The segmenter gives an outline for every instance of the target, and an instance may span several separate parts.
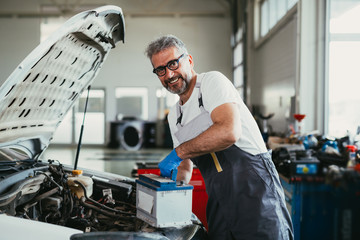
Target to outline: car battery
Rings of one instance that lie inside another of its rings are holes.
[[[136,199],[137,217],[147,223],[154,227],[176,227],[191,224],[192,208],[192,194],[193,186],[185,184],[178,186],[176,181],[153,174],[145,174],[139,175],[139,179],[136,180]]]
[[[188,185],[192,185],[194,188],[192,192],[192,211],[199,219],[207,230],[208,226],[206,216],[206,207],[208,199],[208,195],[207,194],[204,180],[201,174],[199,169],[195,166],[194,166],[191,179]],[[146,174],[151,174],[160,175],[161,173],[158,167],[158,162],[140,162],[140,161],[136,163],[136,168],[133,170],[132,175],[134,178],[138,178],[139,175]]]
[[[290,170],[291,176],[302,176],[311,175],[313,176],[318,174],[319,170],[319,166],[320,162],[317,158],[313,157],[308,157],[304,158],[301,158],[297,160],[292,160],[290,164]]]

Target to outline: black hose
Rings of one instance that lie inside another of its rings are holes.
[[[73,199],[70,190],[66,189],[64,189],[63,196],[64,200],[63,198],[64,205],[62,209],[62,216],[61,218],[64,223],[70,216],[73,210]]]
[[[130,208],[136,209],[136,205],[135,207],[133,204],[121,201],[117,200],[114,200],[119,204],[125,205]]]
[[[29,207],[30,207],[35,203],[41,200],[54,194],[58,192],[58,187],[57,187],[53,189],[40,195],[39,195],[36,197],[31,201],[25,205],[23,209],[24,209],[26,212]]]
[[[73,210],[73,203],[74,205],[73,199],[71,195],[71,194],[70,190],[68,194],[69,195],[70,203],[70,209],[69,211],[70,215]]]
[[[74,183],[79,184],[82,188],[84,192],[84,196],[86,199],[87,200],[100,207],[101,208],[105,209],[106,210],[121,214],[128,215],[132,215],[134,214],[122,211],[108,207],[107,206],[97,202],[97,201],[94,200],[88,197],[87,195],[85,186],[80,182],[76,180],[75,179]]]
[[[89,204],[84,201],[88,200],[83,196],[80,200],[80,204],[84,206],[85,207],[92,209],[100,213],[109,217],[115,218],[117,219],[129,221],[130,220],[134,220],[134,217],[130,216],[132,217],[120,216],[118,215],[114,212],[110,212],[106,210],[101,209],[98,207],[91,204]]]
[[[62,187],[49,176],[45,173],[43,172],[41,172],[39,173],[45,175],[48,179],[58,187],[61,192],[63,189]]]
[[[18,171],[20,170],[15,167],[7,167],[9,168],[4,168],[0,169],[0,172],[4,172],[12,170],[17,171]]]

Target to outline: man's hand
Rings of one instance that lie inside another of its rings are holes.
[[[176,149],[173,149],[170,154],[165,157],[165,159],[161,161],[158,165],[161,172],[161,176],[170,178],[172,170],[177,169],[183,159],[182,159],[179,157],[178,156],[175,150]]]

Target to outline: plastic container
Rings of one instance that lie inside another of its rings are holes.
[[[89,197],[92,195],[93,191],[93,181],[90,177],[82,175],[82,170],[73,170],[72,173],[72,175],[68,177],[68,185],[73,195],[75,195],[79,198],[77,199],[81,199],[82,196],[85,196],[83,188],[78,184],[74,181],[77,181],[81,183],[85,187],[86,191],[86,196]]]

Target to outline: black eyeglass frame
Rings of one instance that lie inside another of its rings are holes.
[[[160,66],[156,68],[153,69],[153,73],[160,77],[164,76],[166,73],[166,68],[168,68],[170,70],[177,70],[179,67],[179,62],[182,57],[185,56],[185,53],[184,53],[181,55],[176,59],[171,60],[164,66]],[[174,68],[170,68],[171,64],[175,63],[176,61],[177,66]],[[157,71],[162,71],[160,70],[164,70],[164,74],[158,74]]]

